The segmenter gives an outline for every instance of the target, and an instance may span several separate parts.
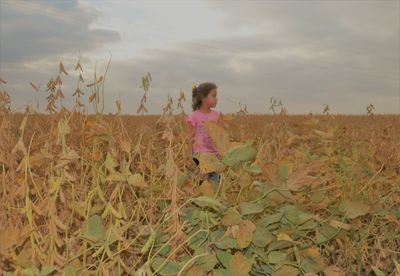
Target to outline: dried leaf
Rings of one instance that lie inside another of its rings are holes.
[[[236,252],[234,256],[233,256],[231,260],[230,267],[231,275],[234,276],[245,276],[249,275],[250,269],[251,269],[251,265],[247,258],[240,252]]]
[[[67,152],[62,154],[60,157],[61,160],[78,160],[80,157],[78,153],[74,150],[70,150]]]
[[[17,242],[20,236],[21,230],[17,228],[7,228],[3,229],[0,229],[0,253],[6,255],[8,250],[9,249],[14,246],[17,245]]]
[[[325,267],[323,271],[326,276],[344,276],[346,275],[344,271],[339,267],[335,265],[331,265],[333,266],[329,266]]]
[[[239,224],[242,219],[241,216],[237,210],[233,208],[229,208],[224,217],[222,218],[221,223],[222,225],[227,226],[235,225]]]
[[[296,268],[292,266],[288,265],[282,265],[278,270],[273,273],[272,272],[272,276],[297,276],[299,272],[300,271]]]
[[[69,75],[68,74],[65,69],[63,64],[60,60],[59,69],[59,73],[61,73],[61,72],[65,74],[65,75]]]
[[[81,72],[83,72],[83,70],[81,66],[80,61],[78,61],[74,70],[76,71],[76,70],[80,69]]]
[[[219,173],[224,171],[225,167],[223,163],[219,161],[218,157],[214,154],[206,152],[202,153],[200,153],[199,158],[199,162],[200,172],[202,173],[219,172]]]
[[[327,131],[314,130],[315,133],[322,138],[326,139],[330,139],[334,137],[334,131],[332,128]]]
[[[253,238],[253,233],[256,227],[255,226],[251,221],[247,220],[242,220],[239,224],[239,229],[236,236],[237,242],[240,248],[245,248],[249,246]]]
[[[351,225],[332,219],[333,220],[330,220],[329,224],[334,227],[340,229],[349,230],[351,229]]]
[[[204,127],[206,131],[209,135],[221,156],[225,155],[228,150],[230,141],[229,135],[228,133],[223,127],[216,123],[212,121],[207,121],[204,123]]]
[[[356,202],[347,200],[343,202],[342,202],[339,207],[340,210],[345,213],[345,215],[351,219],[368,214],[370,207],[360,202]]]
[[[313,186],[313,184],[318,178],[310,175],[310,174],[314,174],[319,171],[323,164],[321,161],[316,161],[311,164],[304,167],[291,174],[287,180],[286,184],[288,189],[292,191],[299,191],[306,187],[311,186]]]
[[[283,240],[284,241],[293,241],[293,240],[288,234],[284,233],[279,233],[277,236],[277,240],[279,241]]]
[[[201,185],[200,186],[197,190],[201,195],[209,197],[214,197],[215,192],[214,187],[215,185],[212,184],[208,181],[203,181]]]
[[[148,185],[143,178],[142,174],[136,173],[134,175],[130,175],[127,180],[129,184],[135,187],[137,187],[144,188],[148,186]]]
[[[29,82],[29,83],[33,89],[37,92],[39,91],[39,87],[31,82]]]
[[[17,143],[12,150],[11,153],[14,154],[19,151],[25,156],[26,154],[27,156],[27,150],[23,142],[22,136],[18,141]]]

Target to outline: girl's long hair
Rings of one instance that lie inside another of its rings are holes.
[[[197,86],[194,86],[192,90],[192,105],[193,111],[197,110],[201,107],[203,98],[207,97],[211,90],[216,89],[217,89],[217,85],[215,83],[211,82],[204,82]]]

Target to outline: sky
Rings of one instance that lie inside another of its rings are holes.
[[[79,58],[82,66],[85,84],[92,83],[95,67],[98,75],[103,74],[110,57],[111,61],[105,84],[105,113],[116,113],[115,100],[121,100],[122,113],[135,114],[143,94],[141,78],[150,72],[153,80],[148,93],[146,106],[150,114],[161,114],[169,94],[174,100],[175,113],[180,90],[186,95],[185,112],[191,112],[191,90],[193,85],[206,81],[216,82],[218,89],[218,103],[216,110],[226,113],[240,111],[239,103],[251,113],[270,113],[270,97],[281,100],[289,114],[322,113],[325,104],[329,105],[332,114],[365,114],[367,106],[372,103],[376,113],[400,114],[400,1],[381,0],[338,1],[288,1],[162,1],[92,0],[46,1],[0,0],[0,78],[8,82],[2,87],[10,94],[13,111],[23,111],[27,104],[35,104],[39,98],[39,109],[43,112],[46,105],[46,84],[50,78],[57,78],[59,62],[62,61],[69,75],[62,76],[66,107],[72,107],[74,94],[79,74],[74,69]],[[91,93],[90,88],[81,85],[86,103]],[[40,92],[34,92],[29,82],[40,85]],[[89,112],[94,110],[89,103]]]

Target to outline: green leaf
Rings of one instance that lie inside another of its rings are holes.
[[[191,249],[196,249],[198,247],[202,246],[202,245],[207,239],[208,233],[204,231],[197,233],[196,235],[191,238],[188,242],[189,247],[193,248]],[[193,230],[193,232],[197,231],[198,230]]]
[[[313,203],[318,203],[323,201],[326,197],[326,191],[322,190],[320,191],[316,191],[314,192],[309,194],[308,196]]]
[[[83,223],[82,228],[82,236],[95,241],[104,240],[105,236],[105,229],[102,223],[102,220],[100,216],[96,214],[90,217]]]
[[[163,258],[158,258],[154,259],[151,265],[154,271],[158,271],[158,274],[164,276],[172,276],[177,275],[181,268],[181,266],[175,262],[173,262],[169,260],[168,259],[164,265],[163,266],[163,262],[167,259]]]
[[[246,254],[250,254],[256,256],[257,260],[261,261],[261,262],[268,263],[267,254],[264,250],[264,248],[257,247],[255,246],[251,246],[246,252]],[[261,264],[259,261],[258,265],[262,265]]]
[[[286,253],[279,251],[270,251],[268,255],[268,262],[273,264],[277,264],[282,262],[287,259],[285,258],[287,257]]]
[[[40,274],[40,276],[45,276],[50,274],[54,272],[55,270],[56,272],[56,267],[54,266],[45,266],[43,267],[42,268]]]
[[[283,240],[276,240],[269,244],[268,249],[268,251],[271,251],[283,249],[293,246],[295,243],[291,241]]]
[[[315,221],[313,220],[309,220],[305,222],[300,225],[298,225],[296,230],[300,231],[304,231],[316,229],[317,228],[319,224]]]
[[[217,253],[217,257],[218,259],[225,268],[229,269],[230,267],[230,265],[233,255],[230,254],[225,251],[220,251]]]
[[[182,210],[184,217],[185,220],[190,220],[188,221],[192,222],[198,219],[200,212],[200,211],[198,208],[194,207],[189,207],[187,208],[182,208]],[[163,204],[158,206],[161,208],[165,208],[170,205],[167,204],[167,202],[164,202],[160,200],[157,202],[162,202]]]
[[[231,237],[226,237],[225,235],[220,241],[216,242],[216,246],[220,249],[224,249],[222,250],[229,249],[238,249],[239,247],[237,243],[236,239],[235,239]]]
[[[63,274],[61,275],[66,276],[74,276],[78,275],[76,269],[72,266],[69,265],[65,266],[63,270]]]
[[[278,222],[281,221],[283,214],[284,213],[275,213],[277,214],[268,215],[259,221],[259,224],[265,226],[267,226]]]
[[[255,214],[263,212],[266,206],[262,203],[260,201],[260,203],[242,202],[244,203],[239,204],[240,213],[244,216],[245,215]]]
[[[341,231],[327,224],[323,224],[318,230],[317,235],[317,243],[319,244],[324,243],[334,238],[334,237]]]
[[[229,149],[223,158],[223,163],[227,165],[228,166],[234,166],[239,163],[242,162],[247,161],[251,161],[255,159],[257,154],[257,150],[251,146],[252,142],[253,141],[248,141],[244,144],[238,145],[233,147]]]
[[[217,269],[213,271],[214,275],[217,276],[231,276],[231,274],[230,270],[226,269]]]
[[[301,260],[301,269],[305,271],[307,273],[317,273],[321,272],[324,268],[325,266],[320,257],[316,257],[308,256]]]
[[[218,262],[218,260],[215,254],[214,253],[210,253],[210,254],[200,257],[197,259],[196,260],[196,264],[200,267],[207,272],[208,272],[214,269],[215,266]]]
[[[23,270],[22,273],[27,276],[35,276],[39,275],[40,272],[38,268],[36,267],[30,267],[28,268]]]
[[[220,202],[210,197],[204,196],[200,196],[198,197],[191,200],[191,201],[201,207],[208,207],[218,211],[221,209],[226,209],[226,206],[224,205]]]
[[[264,247],[266,246],[273,241],[274,237],[265,227],[258,225],[257,225],[253,235],[253,238],[252,243],[256,246],[260,247]]]
[[[300,225],[304,223],[309,220],[313,219],[314,217],[314,215],[310,213],[299,210],[299,208],[294,206],[290,206],[292,207],[284,213],[285,217],[292,223],[296,225]]]
[[[376,275],[377,276],[385,276],[385,273],[378,268],[379,267],[373,266],[372,265],[372,269]]]
[[[109,152],[108,152],[106,156],[105,163],[104,161],[105,166],[110,172],[114,172],[115,171],[115,167],[119,165],[118,164],[113,158]]]
[[[212,242],[215,242],[223,238],[223,237],[225,233],[225,231],[220,229],[218,230],[216,230],[210,233],[209,237]]]
[[[280,184],[285,183],[286,180],[289,172],[289,167],[286,165],[284,164],[279,167],[279,174]]]
[[[146,254],[149,250],[154,244],[156,236],[156,232],[151,228],[150,227],[151,232],[149,237],[145,244],[144,245],[141,250],[141,254]]]
[[[160,248],[159,255],[162,256],[166,256],[170,253],[171,249],[171,246],[169,245],[162,245],[162,248]]]
[[[258,174],[262,173],[262,171],[261,167],[256,164],[251,164],[245,163],[243,166],[244,169],[248,172],[254,174]]]
[[[186,178],[187,180],[187,175],[186,175],[183,173],[179,171],[178,172],[177,177],[177,181],[178,187],[182,187],[185,182]]]

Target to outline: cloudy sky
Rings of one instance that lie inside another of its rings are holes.
[[[218,110],[224,112],[239,111],[239,103],[246,104],[250,112],[270,114],[269,101],[271,97],[282,100],[289,114],[321,113],[325,104],[329,104],[332,113],[362,114],[369,103],[374,104],[377,113],[400,113],[400,1],[381,0],[341,1],[129,1],[82,0],[47,1],[0,0],[0,78],[8,82],[4,87],[12,98],[12,109],[22,111],[25,104],[36,103],[37,95],[29,85],[30,81],[42,87],[39,93],[40,109],[44,110],[47,93],[45,87],[48,80],[58,75],[58,65],[61,59],[70,75],[63,78],[66,107],[71,106],[78,75],[73,70],[80,56],[86,84],[92,82],[96,60],[98,73],[102,75],[111,52],[112,60],[105,87],[106,93],[106,112],[115,112],[115,100],[121,99],[124,113],[135,113],[142,94],[140,86],[141,77],[150,71],[153,79],[148,96],[147,107],[150,113],[160,113],[169,93],[176,100],[182,88],[188,100],[185,106],[186,113],[190,111],[191,87],[203,81],[215,81],[218,86]],[[90,89],[84,86],[85,98],[90,96]]]

